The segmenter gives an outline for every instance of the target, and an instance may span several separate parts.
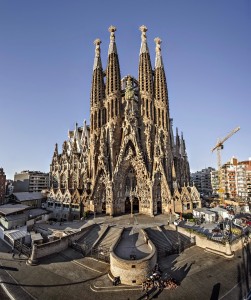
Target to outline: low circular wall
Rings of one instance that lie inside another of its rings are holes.
[[[155,247],[153,243],[147,238],[146,239],[148,244],[151,249],[151,253],[147,256],[141,259],[137,260],[129,260],[123,259],[119,257],[114,253],[114,249],[115,249],[119,241],[112,247],[110,255],[110,270],[113,276],[115,277],[119,276],[122,284],[133,285],[139,285],[146,280],[147,275],[151,272],[156,264],[157,260],[157,252]]]

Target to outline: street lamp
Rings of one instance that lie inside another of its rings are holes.
[[[131,217],[133,217],[133,200],[132,187],[131,187],[130,191],[130,195],[131,209]]]

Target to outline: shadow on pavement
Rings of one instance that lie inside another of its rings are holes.
[[[175,254],[166,258],[166,264],[168,264],[168,267],[163,269],[163,272],[162,277],[165,278],[173,277],[174,278],[180,283],[182,282],[189,272],[192,266],[195,262],[195,261],[192,262],[188,264],[189,263],[186,263],[182,266],[177,267],[174,265],[178,262],[177,259],[179,256],[179,254]],[[159,262],[159,265],[161,265],[161,262]]]
[[[14,267],[0,266],[1,271],[2,270],[9,271],[17,271],[20,270]]]
[[[220,289],[221,285],[222,284],[218,283],[214,285],[213,288],[212,293],[210,299],[211,300],[218,300],[219,296]]]
[[[82,284],[99,278],[105,275],[103,274],[85,280],[74,282],[65,283],[61,284],[57,284],[39,285],[35,284],[33,285],[29,284],[15,283],[4,281],[0,281],[0,284],[13,285],[11,286],[28,287],[43,288],[47,287],[48,288],[53,287],[68,286]]]
[[[250,260],[251,262],[250,247],[250,241],[248,244],[248,236],[246,246],[243,242],[242,249],[242,261],[238,264],[237,268],[238,274],[238,278],[239,286],[238,284],[239,290],[239,299],[243,299],[244,296],[247,295],[250,289],[250,283],[251,269]]]

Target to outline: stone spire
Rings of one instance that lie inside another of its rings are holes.
[[[54,153],[53,157],[58,157],[58,145],[56,142],[55,146]]]
[[[76,121],[75,125],[74,134],[74,138],[78,139],[79,138],[78,131],[78,124]]]
[[[150,57],[148,48],[147,43],[147,38],[146,36],[147,28],[144,24],[139,28],[141,32],[141,46],[140,50],[139,69],[139,84],[140,92],[145,92],[150,94],[151,96],[153,93],[153,83],[152,70]]]
[[[94,41],[95,47],[95,54],[93,70],[92,86],[91,95],[91,106],[102,101],[105,97],[105,90],[104,81],[103,76],[104,78],[102,67],[100,55],[100,46],[101,42],[98,38]]]
[[[173,126],[173,121],[172,117],[169,121],[170,123],[169,128],[170,126],[170,135],[171,147],[174,152],[175,142],[174,141]]]
[[[158,37],[154,39],[155,43],[156,43],[156,47],[155,49],[156,53],[155,62],[155,68],[161,68],[159,67],[163,68],[163,64],[161,52],[161,46],[160,46],[162,42],[162,40]]]
[[[143,26],[139,27],[139,29],[141,32],[141,41],[140,56],[143,53],[149,53],[147,42],[147,40],[146,33],[148,29],[147,28],[145,25],[141,25]]]
[[[156,111],[158,111],[158,115],[156,117],[156,123],[160,125],[164,128],[168,130],[169,130],[169,110],[168,95],[166,79],[163,63],[161,53],[161,42],[162,42],[160,38],[155,38],[154,40],[156,44],[156,49],[155,47],[156,55],[155,60],[154,83]]]
[[[180,144],[181,152],[181,156],[183,157],[187,155],[186,150],[185,141],[183,137],[183,132],[181,132],[181,146]]]
[[[87,136],[87,129],[86,120],[84,120],[83,124],[83,128],[81,136],[81,141],[84,141]]]
[[[94,42],[95,48],[95,56],[94,60],[93,71],[98,68],[102,70],[102,66],[100,54],[101,50],[100,49],[101,40],[100,39],[96,39]]]
[[[176,156],[179,157],[180,155],[180,145],[181,147],[180,143],[180,139],[178,131],[178,129],[176,126]]]
[[[108,61],[106,74],[107,78],[106,83],[106,94],[107,96],[117,91],[120,91],[120,83],[121,79],[119,62],[118,57],[115,39],[115,35],[116,27],[112,26],[110,26],[108,30],[109,30],[110,34],[110,41],[108,53]]]
[[[108,51],[108,55],[111,55],[109,54],[113,53],[117,54],[117,50],[115,41],[115,37],[116,27],[111,25],[108,29],[108,30],[110,33],[110,42]]]

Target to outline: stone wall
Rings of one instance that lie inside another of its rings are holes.
[[[151,240],[150,241],[146,233],[142,230],[143,235],[144,233],[146,244],[147,242],[151,249],[151,253],[146,257],[142,259],[136,260],[126,260],[119,257],[114,253],[114,250],[118,244],[121,238],[122,233],[116,242],[111,249],[110,258],[110,271],[114,277],[120,276],[121,283],[129,285],[138,285],[145,281],[147,276],[152,270],[156,264],[157,260],[157,252],[155,247]]]
[[[234,241],[231,245],[227,244],[226,245],[216,242],[209,240],[205,237],[199,235],[193,232],[189,232],[183,228],[179,226],[177,226],[177,231],[187,236],[195,239],[195,242],[197,246],[202,248],[210,252],[212,252],[223,256],[226,257],[232,258],[233,256],[233,252],[243,248],[243,239],[241,239]],[[175,230],[175,225],[171,225],[172,226]]]
[[[72,242],[81,238],[85,233],[91,229],[94,225],[90,225],[90,226],[83,228],[79,231],[78,232],[67,235],[50,242],[39,245],[34,244],[32,248],[32,253],[30,258],[29,261],[30,264],[36,264],[40,258],[56,253],[58,253],[66,249],[70,246]]]

